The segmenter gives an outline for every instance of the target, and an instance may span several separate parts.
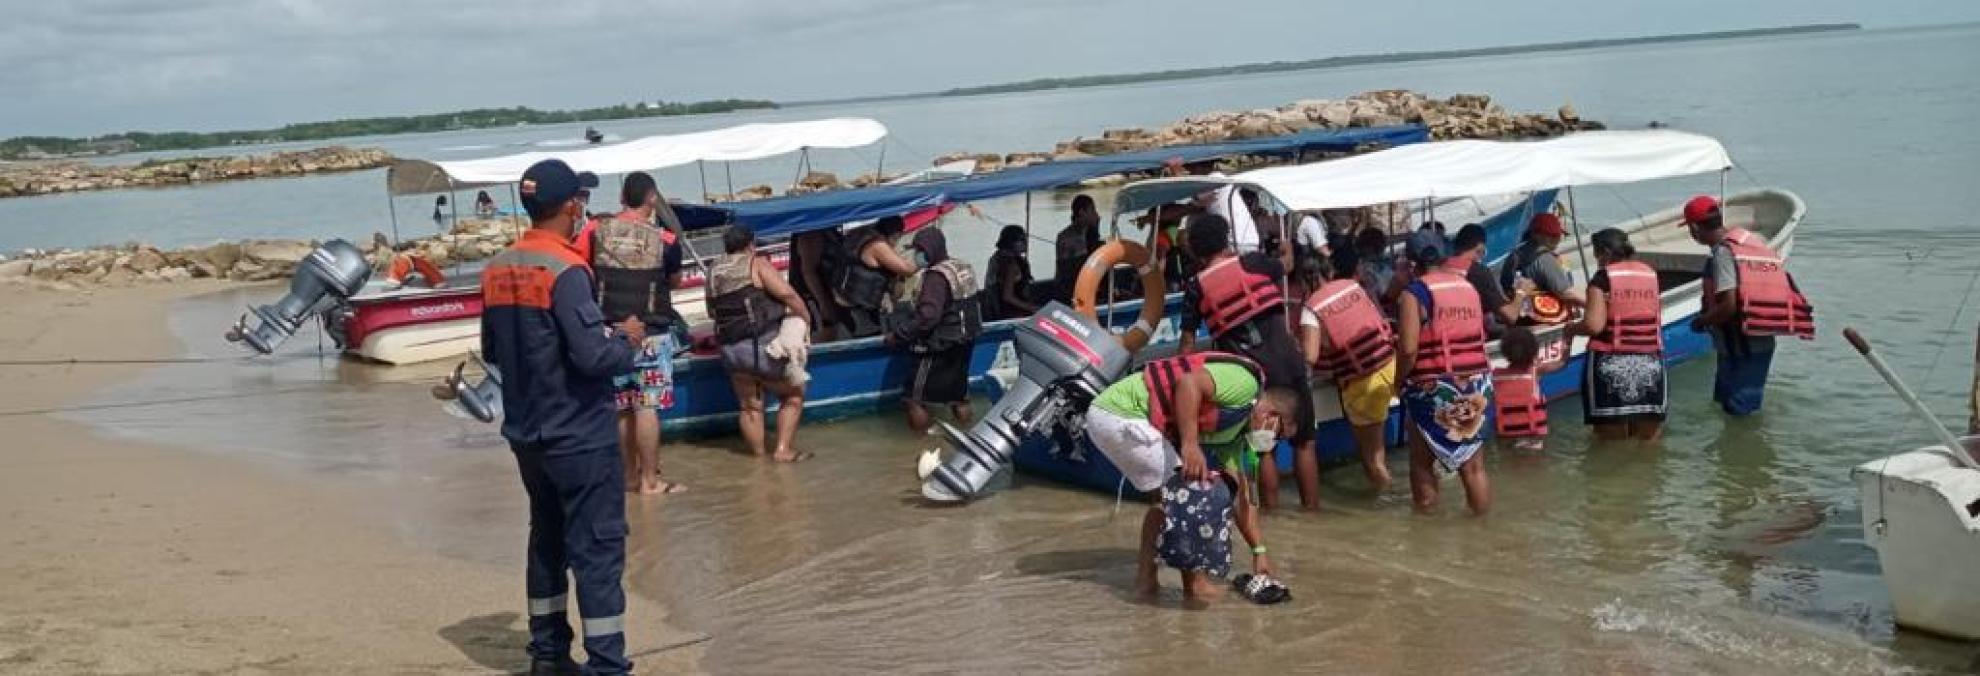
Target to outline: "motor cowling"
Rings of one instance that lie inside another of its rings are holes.
[[[292,277],[289,293],[275,303],[250,308],[250,312],[260,320],[251,330],[245,314],[225,336],[231,342],[243,342],[261,354],[270,354],[311,318],[357,293],[369,279],[371,268],[363,253],[348,241],[337,239],[322,244],[299,263]]]
[[[1062,303],[1052,302],[1017,327],[1014,342],[1019,361],[1018,381],[967,433],[944,423],[942,429],[954,451],[949,458],[924,478],[922,496],[937,502],[955,502],[975,498],[995,475],[1009,464],[1016,450],[1028,435],[1040,432],[1069,409],[1081,409],[1128,370],[1133,356],[1106,328]]]
[[[502,378],[499,369],[483,360],[479,354],[471,353],[470,360],[461,362],[446,379],[432,390],[433,397],[448,402],[442,405],[442,411],[459,418],[471,418],[484,423],[493,423],[503,415]],[[465,369],[471,360],[484,374],[480,382],[471,382],[466,378]]]

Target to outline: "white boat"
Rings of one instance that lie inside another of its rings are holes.
[[[1980,563],[1980,471],[1967,467],[1953,457],[1946,446],[1938,445],[1867,462],[1851,471],[1859,493],[1865,540],[1876,550],[1890,595],[1896,622],[1902,626],[1966,640],[1980,640],[1980,568],[1974,564]],[[1976,437],[1962,439],[1967,449],[1974,449]]]

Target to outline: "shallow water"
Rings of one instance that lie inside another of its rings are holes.
[[[1329,672],[1438,671],[1501,673],[1857,673],[1980,670],[1980,647],[1896,630],[1874,552],[1865,545],[1849,469],[1859,462],[1926,443],[1927,436],[1838,336],[1842,325],[1858,325],[1946,421],[1962,420],[1973,347],[1970,293],[1980,267],[1979,195],[1969,183],[1980,167],[1978,28],[1491,59],[980,99],[880,104],[924,111],[890,125],[926,139],[955,111],[981,110],[998,124],[952,145],[987,148],[1002,124],[1044,140],[1108,125],[1155,122],[1192,110],[1246,106],[1382,86],[1492,91],[1515,106],[1553,106],[1565,90],[1586,115],[1618,122],[1656,118],[1721,136],[1752,173],[1798,192],[1811,204],[1791,265],[1819,309],[1821,340],[1782,345],[1764,416],[1729,422],[1709,404],[1710,358],[1673,369],[1671,426],[1660,447],[1591,446],[1572,400],[1552,407],[1556,433],[1545,453],[1489,455],[1497,502],[1489,519],[1466,518],[1454,483],[1438,516],[1411,516],[1402,490],[1371,498],[1353,470],[1330,474],[1323,513],[1274,515],[1265,525],[1275,560],[1297,599],[1267,610],[1230,603],[1183,611],[1174,584],[1154,606],[1128,596],[1139,506],[1022,477],[992,498],[961,509],[926,508],[914,500],[913,454],[934,442],[907,434],[892,416],[806,426],[799,439],[821,457],[800,467],[770,466],[736,454],[734,444],[665,447],[667,466],[692,492],[632,503],[637,536],[628,575],[634,591],[666,603],[676,624],[711,635],[705,665],[729,672],[979,671],[1166,672],[1216,665]],[[276,360],[164,366],[102,400],[167,404],[105,407],[73,414],[114,432],[240,457],[374,494],[375,513],[414,543],[467,559],[518,565],[524,514],[511,460],[491,428],[439,416],[425,390],[444,366],[388,370],[313,356],[307,331]],[[1704,178],[1579,194],[1581,211],[1597,221],[1668,203],[1717,184]],[[217,337],[250,292],[186,301],[172,328],[197,355],[233,355]]]

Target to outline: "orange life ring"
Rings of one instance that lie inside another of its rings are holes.
[[[1161,265],[1151,264],[1152,258],[1147,246],[1131,241],[1115,239],[1103,244],[1091,254],[1080,270],[1072,296],[1074,310],[1097,320],[1098,305],[1096,301],[1099,291],[1117,265],[1125,263],[1138,269],[1144,292],[1144,302],[1137,320],[1126,332],[1116,336],[1129,352],[1136,352],[1151,340],[1164,312],[1166,285]]]
[[[1544,324],[1553,324],[1564,323],[1568,318],[1568,312],[1565,304],[1561,298],[1551,293],[1542,292],[1533,296],[1530,300],[1530,315],[1536,322]]]

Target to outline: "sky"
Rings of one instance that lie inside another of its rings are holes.
[[[475,0],[0,0],[8,21],[0,24],[0,136],[98,134],[129,130],[212,130],[273,127],[292,122],[514,106],[561,109],[658,99],[684,101],[735,97],[788,101],[927,91],[1053,76],[1115,73],[1384,52],[1460,48],[1832,22],[1855,22],[1873,28],[1980,21],[1980,3],[1973,0],[1600,0],[1394,0],[1386,2],[1323,0]]]

